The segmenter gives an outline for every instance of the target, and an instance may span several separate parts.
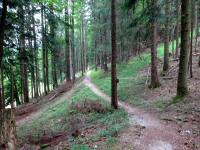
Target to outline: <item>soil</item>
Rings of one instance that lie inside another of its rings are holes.
[[[126,110],[129,116],[130,126],[118,135],[119,139],[119,143],[113,149],[133,150],[200,150],[200,104],[199,100],[200,96],[200,90],[199,86],[200,80],[199,76],[200,72],[197,61],[198,61],[198,57],[194,56],[193,68],[194,72],[194,78],[188,78],[189,92],[190,93],[183,101],[170,105],[163,110],[148,109],[146,110],[134,107],[130,104],[119,101],[119,105]],[[63,85],[66,89],[62,91],[63,87],[54,91],[46,97],[42,97],[29,104],[20,107],[16,109],[17,126],[20,126],[27,122],[40,116],[48,107],[50,105],[66,100],[66,97],[70,97],[75,90],[81,83],[79,83],[73,87],[70,83],[67,87]],[[175,97],[178,68],[178,61],[170,60],[170,69],[161,79],[162,86],[154,90],[146,88],[146,84],[142,87],[144,92],[139,92],[138,96],[143,100],[151,102],[155,102],[163,99],[167,101],[171,101]],[[34,141],[36,146],[31,148],[35,150],[40,149],[37,145],[45,145],[43,146],[54,145],[50,149],[58,148],[64,146],[65,147],[69,147],[67,140],[67,133],[57,133],[59,134],[49,137],[44,134],[44,137],[38,141]],[[100,90],[100,89],[91,82],[89,72],[83,82],[87,86],[97,95],[109,102],[111,98]],[[95,133],[97,126],[85,129],[79,132],[84,136],[87,136],[88,134]],[[145,69],[140,72],[143,77],[148,76],[148,69]],[[162,72],[162,62],[159,63],[159,71]],[[31,145],[24,145],[24,149],[26,149]],[[106,140],[107,139],[102,139],[96,143]],[[95,143],[91,146],[91,147],[95,146]],[[148,83],[148,81],[144,83]]]
[[[130,127],[122,132],[119,136],[120,141],[118,145],[119,149],[128,150],[134,149],[141,150],[191,150],[191,148],[187,146],[188,139],[184,136],[179,133],[179,127],[178,125],[169,123],[161,120],[155,115],[151,113],[146,112],[138,108],[133,107],[130,105],[126,103],[119,101],[119,106],[125,109],[127,112],[129,116],[130,123]],[[90,79],[89,72],[88,74],[84,81],[85,85],[89,87],[94,93],[101,97],[105,100],[109,102],[111,98],[100,90],[100,89],[93,84]]]
[[[70,149],[71,146],[69,141],[73,137],[86,137],[89,139],[84,142],[86,143],[76,143],[79,144],[85,144],[89,145],[89,147],[93,148],[97,146],[97,145],[106,141],[108,139],[105,137],[103,137],[95,141],[93,140],[94,141],[89,140],[92,136],[96,135],[101,129],[105,129],[105,126],[104,126],[100,124],[85,124],[79,123],[78,125],[74,125],[72,119],[72,123],[71,121],[73,127],[70,127],[69,132],[63,132],[52,134],[48,133],[44,133],[40,138],[36,140],[31,137],[31,135],[27,137],[28,141],[28,143],[23,143],[23,141],[18,141],[18,144],[19,150],[38,150],[42,149],[49,150],[54,150],[56,149],[61,150],[66,149]],[[20,107],[16,109],[16,113],[17,121],[16,119],[17,126],[21,126],[26,123],[30,121],[38,118],[44,112],[50,107],[48,106],[56,105],[67,99],[71,97],[72,95],[76,90],[78,88],[82,85],[83,81],[81,81],[72,86],[71,82],[69,85],[64,84],[54,91],[53,91],[46,96],[39,99],[34,102],[28,104]],[[91,103],[90,105],[95,105],[91,108],[96,110],[94,111],[99,111],[101,112],[106,110],[101,109],[100,103],[96,102],[97,103]],[[87,113],[88,110],[84,110],[87,111],[82,113]],[[79,126],[77,131],[76,126]],[[92,111],[94,110],[89,110]]]
[[[141,93],[138,96],[145,101],[150,102],[156,102],[160,100],[162,100],[170,104],[164,109],[165,110],[159,111],[150,108],[149,112],[150,111],[158,114],[159,117],[167,123],[173,124],[177,126],[176,132],[177,132],[186,139],[185,143],[184,143],[187,148],[191,150],[196,149],[200,150],[200,77],[199,79],[200,72],[200,68],[198,65],[199,56],[195,53],[193,55],[193,78],[190,78],[189,74],[188,76],[188,85],[189,93],[185,98],[181,100],[176,102],[175,100],[173,103],[173,99],[175,99],[176,95],[176,88],[178,69],[179,62],[175,60],[171,59],[170,64],[170,68],[168,72],[167,72],[165,76],[161,76],[160,78],[162,85],[161,87],[154,90],[146,89],[145,92]],[[158,68],[161,73],[163,64],[161,61]],[[144,69],[141,74],[142,74],[146,77],[147,77],[147,73]]]
[[[16,118],[16,122],[18,126],[22,125],[28,121],[32,120],[32,119],[36,118],[43,112],[48,108],[48,106],[59,102],[59,100],[65,100],[61,97],[70,97],[73,92],[74,92],[73,88],[73,84],[70,82],[66,83],[65,83],[53,91],[52,91],[46,96],[42,96],[37,99],[36,99],[31,102],[27,104],[22,105],[16,108],[15,113]]]

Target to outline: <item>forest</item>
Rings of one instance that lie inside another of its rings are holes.
[[[106,150],[200,150],[200,0],[0,0],[0,150]]]

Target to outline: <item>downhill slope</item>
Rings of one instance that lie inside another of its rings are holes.
[[[127,63],[118,64],[118,76],[120,81],[119,86],[119,96],[121,109],[115,111],[110,108],[110,74],[102,71],[91,71],[89,76],[86,76],[83,81],[77,83],[70,91],[66,92],[60,96],[54,98],[54,94],[44,102],[37,104],[37,109],[28,114],[25,106],[19,114],[22,114],[25,109],[25,117],[17,116],[17,132],[19,139],[19,146],[22,149],[36,150],[41,148],[50,149],[70,149],[77,150],[81,149],[85,150],[94,149],[111,149],[162,150],[180,150],[184,149],[189,150],[198,150],[200,141],[200,120],[199,85],[200,80],[198,78],[200,72],[197,66],[197,57],[195,57],[194,65],[194,78],[189,80],[190,95],[181,101],[174,99],[176,88],[175,84],[177,79],[178,61],[170,61],[171,68],[165,77],[161,77],[162,86],[154,90],[148,89],[149,79],[149,72],[150,54],[146,53],[134,58]],[[161,45],[158,50],[159,57],[163,57],[163,45]],[[162,61],[159,59],[159,72],[162,72]],[[53,97],[50,102],[51,97]]]
[[[153,90],[148,88],[150,80],[150,54],[146,53],[138,57],[133,58],[127,63],[122,63],[117,66],[119,82],[118,91],[118,95],[120,100],[129,104],[132,106],[142,108],[142,109],[154,114],[158,118],[168,124],[176,126],[175,132],[182,136],[185,140],[184,144],[186,148],[185,149],[193,150],[194,149],[200,149],[200,104],[199,100],[200,94],[200,82],[199,78],[200,70],[198,64],[199,55],[194,53],[193,67],[194,73],[194,78],[188,78],[189,95],[183,99],[176,98],[176,87],[179,61],[170,58],[170,68],[166,75],[167,76],[162,76],[162,71],[163,63],[161,58],[159,61],[158,68],[160,76],[161,87]],[[96,71],[91,71],[91,80],[99,89],[105,93],[110,96],[111,86],[109,73],[100,70]],[[163,56],[163,48],[162,46],[158,48],[158,53],[160,58]]]
[[[39,107],[24,117],[17,120],[18,149],[23,150],[34,150],[45,149],[49,150],[61,149],[59,150],[67,149],[78,150],[82,149],[87,150],[96,148],[101,149],[107,149],[117,142],[116,135],[123,129],[127,126],[128,120],[127,113],[122,109],[115,111],[111,109],[109,103],[105,102],[100,97],[96,95],[87,87],[81,81],[76,84],[72,89],[65,93],[64,93],[53,100]],[[25,109],[30,108],[31,103],[29,106],[25,106]],[[19,109],[24,110],[23,107]]]
[[[126,103],[119,101],[119,106],[125,109],[129,115],[129,119],[131,124],[128,130],[124,130],[124,131],[120,136],[119,134],[120,139],[120,143],[118,146],[119,149],[128,150],[135,150],[133,149],[142,150],[172,150],[176,149],[177,150],[181,150],[186,149],[185,145],[184,144],[184,139],[177,131],[176,126],[172,126],[171,124],[165,124],[158,119],[154,116],[137,108],[135,108]],[[112,98],[105,94],[97,87],[91,82],[89,74],[88,74],[87,78],[85,78],[84,82],[93,92],[107,101],[110,102],[111,99]]]

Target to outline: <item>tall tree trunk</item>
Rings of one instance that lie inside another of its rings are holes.
[[[4,33],[6,20],[7,12],[8,0],[3,0],[3,2],[2,6],[3,6],[1,15],[0,24],[0,64],[1,66],[3,55],[3,51],[4,37]]]
[[[85,27],[83,31],[85,32],[83,32],[84,34],[83,38],[84,36],[83,40],[84,38],[84,72],[86,72],[87,68],[87,40],[86,42],[87,38],[87,35],[86,28]]]
[[[65,24],[66,22],[65,29],[65,33],[66,49],[66,81],[71,81],[71,74],[70,61],[71,63],[70,58],[70,47],[69,43],[70,45],[69,36],[69,19],[68,4],[68,0],[66,0],[65,16]]]
[[[180,5],[179,0],[177,0],[176,3],[176,18],[177,16],[176,20],[177,18],[176,22],[177,20],[176,29],[176,48],[175,57],[178,58],[179,52],[179,15]]]
[[[57,86],[58,88],[57,73],[56,60],[56,56],[57,52],[56,54],[55,41],[54,43],[55,37],[55,25],[54,10],[53,5],[50,5],[51,14],[51,18],[49,18],[50,30],[51,34],[50,32],[51,38],[51,58],[52,74],[53,84],[53,88],[54,90]]]
[[[21,70],[22,83],[23,95],[23,99],[25,103],[28,103],[29,101],[29,95],[28,78],[28,66],[27,62],[28,62],[25,46],[25,35],[24,30],[25,26],[24,21],[25,23],[24,12],[23,7],[20,7],[19,10],[19,16],[22,22],[21,24],[20,31],[20,54],[21,68],[20,66]]]
[[[13,110],[11,109],[6,109],[0,117],[0,149],[4,150],[5,149],[12,150],[16,150],[17,141],[16,140],[16,129],[15,118],[15,114]]]
[[[3,67],[2,69],[3,63],[2,65],[3,54],[4,38],[5,25],[6,21],[7,12],[8,0],[3,0],[2,5],[2,9],[0,23],[0,64],[1,68],[0,66],[1,76],[1,81],[3,81],[3,77],[2,75],[3,73]],[[2,105],[0,109],[0,112],[3,108],[4,110],[4,102],[5,104],[4,100],[5,102],[4,97],[4,89],[3,82],[2,83],[2,84],[0,88],[1,92],[0,91],[1,96],[0,97],[1,97],[0,101]]]
[[[32,13],[32,18],[33,30],[33,34],[34,48],[34,53],[35,59],[34,57],[35,65],[36,78],[35,81],[36,79],[35,88],[35,97],[37,98],[39,95],[40,81],[39,68],[38,59],[38,55],[37,40],[36,33],[35,22],[34,13],[35,9],[32,5],[33,10]]]
[[[14,77],[13,66],[11,63],[10,68],[10,72],[11,76],[10,74],[11,78],[11,103],[10,101],[11,105],[11,109],[15,108],[14,107]]]
[[[200,13],[199,9],[200,11],[200,6],[199,5],[200,1],[196,3],[195,10],[195,17],[196,27],[196,31],[195,44],[195,52],[197,52],[198,36],[199,36],[199,16],[200,18],[199,11]]]
[[[84,76],[84,46],[85,48],[84,43],[84,25],[83,14],[81,14],[81,68],[82,76]]]
[[[48,22],[46,18],[44,21],[45,26],[44,30],[45,42],[44,40],[45,44],[45,59],[46,63],[45,61],[45,66],[46,72],[45,70],[46,74],[45,76],[46,78],[47,92],[50,92],[50,88],[49,75],[49,67],[48,52],[48,45],[47,36],[49,27],[48,29]],[[44,6],[44,14],[47,14],[47,10]]]
[[[157,68],[158,61],[157,54],[157,27],[156,18],[155,9],[157,4],[157,0],[151,0],[151,6],[153,6],[152,16],[151,25],[152,38],[150,38],[154,41],[152,41],[151,50],[151,81],[150,88],[156,88],[160,86],[159,78]]]
[[[182,11],[181,18],[181,47],[180,58],[179,69],[177,91],[177,96],[182,96],[180,97],[187,95],[188,91],[187,82],[187,75],[188,67],[189,51],[188,53],[189,47],[189,42],[190,24],[190,20],[189,22],[190,16],[190,0],[182,0],[182,4],[181,13]]]
[[[199,32],[200,34],[199,30],[200,22],[200,1],[198,1],[197,4],[197,13],[198,11],[197,16],[197,34],[198,32],[197,36],[198,36],[200,35]],[[199,57],[198,64],[200,68],[200,55]],[[197,43],[196,46],[197,44],[196,48],[198,46],[198,42],[195,43]],[[199,37],[195,38],[197,39]],[[196,40],[196,41],[197,41],[198,40]]]
[[[118,83],[116,66],[117,52],[116,35],[116,0],[112,0],[111,3],[111,31],[112,47],[112,54],[111,71],[111,91],[112,95],[111,100],[111,106],[116,109],[118,108],[117,91],[117,83]]]
[[[193,55],[192,57],[193,51],[193,41],[194,31],[195,17],[195,13],[193,12],[192,11],[196,9],[195,8],[196,4],[194,0],[191,0],[191,31],[190,44],[190,53],[189,66],[190,74],[190,78],[193,78],[193,68],[192,70],[193,64]]]
[[[46,73],[47,75],[46,68],[46,50],[45,46],[46,48],[45,43],[45,33],[44,29],[45,31],[44,24],[44,18],[45,20],[44,15],[44,7],[42,3],[41,6],[41,19],[42,33],[42,57],[43,71],[43,76],[44,88],[44,92],[46,96],[47,94],[47,81],[46,76],[47,78]]]
[[[73,77],[73,83],[75,81],[76,69],[76,65],[75,50],[75,44],[74,41],[75,43],[74,38],[75,34],[74,27],[74,14],[75,16],[74,11],[75,7],[74,9],[75,5],[74,7],[75,3],[74,5],[74,0],[72,0],[72,14],[71,18],[72,30],[72,64],[73,74],[72,79]]]
[[[163,72],[164,72],[168,71],[169,67],[169,25],[170,27],[169,21],[170,17],[169,19],[170,11],[170,1],[168,0],[166,0],[165,13],[166,17],[165,30],[165,35],[164,50],[164,59]]]
[[[31,87],[32,91],[31,89],[32,94],[32,98],[35,97],[35,93],[34,95],[36,87],[35,84],[36,83],[35,76],[35,64],[33,63],[35,63],[34,59],[35,57],[34,50],[32,46],[32,38],[31,38],[27,41],[29,41],[29,48],[32,53],[31,56],[31,65],[30,63],[29,68],[31,75]],[[31,28],[29,31],[31,32]]]
[[[0,118],[3,112],[3,107],[2,94],[1,95],[2,92],[1,87],[2,89],[1,85],[2,86],[1,84],[0,89]],[[1,71],[1,70],[0,69],[0,71]]]
[[[6,109],[5,108],[5,101],[4,88],[4,66],[2,62],[1,64],[1,98],[2,106],[2,110]]]

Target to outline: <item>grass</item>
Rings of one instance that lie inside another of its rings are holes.
[[[90,125],[101,125],[105,128],[99,128],[95,134],[88,137],[82,137],[74,138],[70,135],[70,140],[71,149],[76,150],[88,150],[89,148],[88,142],[94,142],[99,140],[100,138],[105,137],[107,140],[103,142],[101,146],[112,144],[115,140],[117,134],[121,130],[128,124],[128,118],[127,114],[123,109],[115,110],[111,109],[109,104],[96,95],[86,86],[82,85],[81,87],[76,90],[72,97],[59,104],[55,105],[49,107],[49,109],[36,119],[29,122],[24,125],[17,128],[17,134],[20,140],[24,142],[29,142],[30,136],[32,140],[38,140],[43,136],[44,132],[48,135],[53,135],[57,133],[64,132],[70,132],[74,127],[78,127],[83,128]],[[70,105],[83,102],[88,99],[91,101],[99,101],[106,110],[106,113],[91,112],[86,114],[76,111]]]
[[[153,107],[159,110],[161,110],[165,108],[165,107],[169,104],[164,101],[166,100],[161,100],[153,102],[149,102],[142,99],[138,96],[138,93],[142,92],[144,90],[146,77],[142,76],[140,71],[146,68],[150,65],[151,59],[150,55],[149,53],[145,53],[140,56],[135,57],[132,59],[127,63],[125,63],[117,64],[117,71],[118,71],[117,75],[119,79],[118,90],[118,95],[120,100],[128,102],[136,106],[149,107]],[[93,82],[103,91],[107,94],[111,96],[111,81],[110,74],[105,73],[101,70],[95,71],[93,70],[91,73],[91,77]],[[158,58],[162,58],[164,54],[164,44],[160,44],[157,50],[158,52]],[[172,42],[170,45],[170,51],[172,51]]]

